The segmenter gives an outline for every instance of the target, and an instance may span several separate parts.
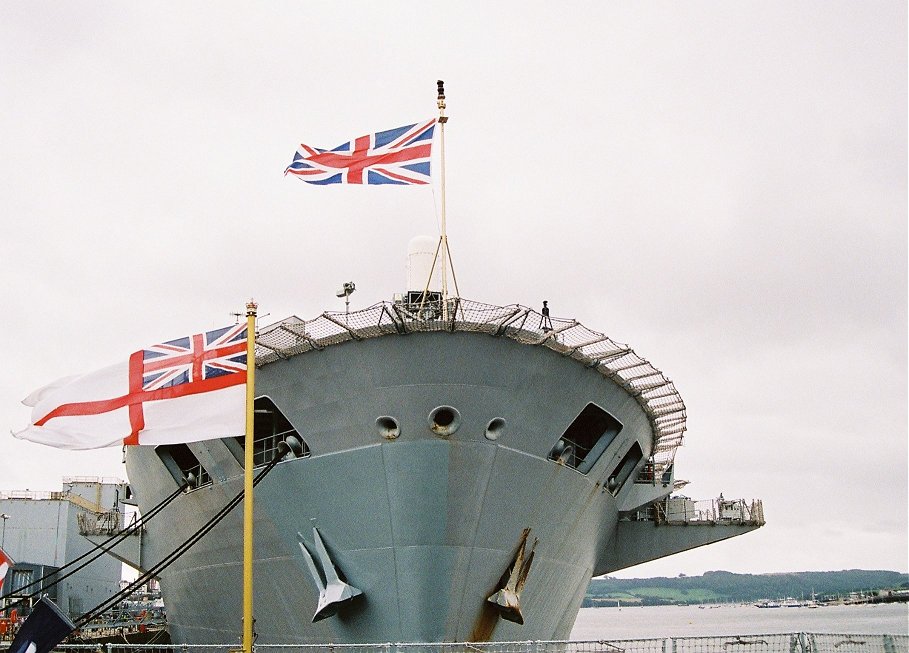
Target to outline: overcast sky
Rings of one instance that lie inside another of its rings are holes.
[[[437,234],[439,193],[431,189],[307,185],[282,175],[298,142],[324,147],[435,115],[435,80],[444,78],[448,92],[447,199],[449,234],[460,293],[471,300],[537,306],[547,298],[554,316],[570,317],[631,346],[674,380],[687,405],[689,431],[675,461],[689,497],[762,497],[768,525],[756,533],[628,570],[623,576],[695,574],[714,569],[757,572],[862,568],[907,570],[907,7],[902,0],[871,2],[407,2],[5,2],[0,7],[0,181],[2,304],[8,321],[0,349],[0,423],[6,431],[25,426],[30,412],[19,403],[30,391],[59,377],[107,366],[145,345],[230,323],[250,296],[259,301],[263,322],[344,309],[334,290],[353,279],[353,310],[403,291],[406,242],[416,234]],[[119,449],[80,453],[61,451],[0,436],[0,490],[58,489],[63,475],[125,476]]]

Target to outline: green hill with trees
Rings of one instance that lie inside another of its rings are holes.
[[[754,602],[766,599],[782,599],[788,597],[806,599],[816,596],[819,600],[843,597],[859,592],[868,593],[882,590],[909,589],[909,574],[891,571],[845,570],[824,572],[801,572],[770,574],[738,574],[722,571],[711,571],[699,576],[680,576],[675,578],[623,579],[605,577],[592,579],[583,606],[588,607],[614,606],[621,603],[628,604],[653,605],[740,602]]]

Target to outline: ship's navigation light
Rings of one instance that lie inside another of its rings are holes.
[[[349,315],[349,297],[356,289],[355,283],[351,281],[343,283],[340,289],[335,293],[338,298],[345,298],[345,315]]]
[[[345,282],[342,286],[340,290],[335,294],[340,298],[347,297],[355,291],[355,286],[354,282]]]

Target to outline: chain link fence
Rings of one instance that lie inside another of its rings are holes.
[[[761,635],[665,638],[604,641],[544,641],[469,643],[394,643],[378,644],[254,645],[254,653],[909,653],[909,635],[879,635],[788,633]],[[230,653],[240,649],[240,645],[154,645],[101,644],[97,645],[61,645],[54,650],[60,653]]]

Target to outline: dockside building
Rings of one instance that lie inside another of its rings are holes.
[[[41,590],[72,618],[77,618],[118,591],[123,569],[122,562],[106,554],[54,585],[55,580],[79,565],[54,573],[95,547],[86,537],[110,535],[123,527],[130,516],[127,509],[129,486],[122,480],[90,477],[63,477],[61,492],[0,491],[0,546],[15,562],[0,590],[0,609],[10,606],[24,596],[34,594]],[[17,610],[20,615],[28,613],[28,602]],[[32,585],[37,579],[53,574],[40,584]]]

